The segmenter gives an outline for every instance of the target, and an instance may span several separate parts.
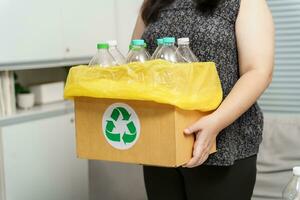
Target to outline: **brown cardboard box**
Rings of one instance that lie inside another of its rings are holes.
[[[150,165],[172,167],[178,167],[188,162],[191,158],[194,140],[194,136],[187,136],[183,134],[183,130],[205,114],[195,111],[185,111],[171,105],[159,104],[154,102],[142,101],[102,99],[79,97],[75,97],[75,104],[76,129],[77,141],[77,151],[79,158],[87,159],[112,161],[141,164]],[[211,151],[212,153],[216,151],[216,145]],[[127,112],[122,109],[123,104],[125,109]],[[114,144],[119,145],[115,149]],[[117,106],[112,107],[113,104]]]

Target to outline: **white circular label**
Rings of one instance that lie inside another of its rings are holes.
[[[106,110],[103,115],[102,122],[102,127],[103,133],[108,143],[112,146],[117,149],[122,150],[130,149],[136,143],[139,138],[140,132],[140,122],[138,117],[134,110],[128,105],[123,103],[116,103],[109,106]]]

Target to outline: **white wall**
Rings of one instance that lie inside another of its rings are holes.
[[[116,14],[117,24],[116,22],[117,28],[117,39],[119,42],[119,47],[121,51],[124,55],[126,55],[128,51],[128,46],[129,46],[134,27],[137,19],[138,14],[142,4],[143,0],[116,0]]]

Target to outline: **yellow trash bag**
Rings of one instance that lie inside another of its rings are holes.
[[[64,93],[65,98],[70,99],[70,98],[82,96],[87,97],[132,100],[153,101],[155,102],[173,105],[185,110],[198,110],[204,112],[216,109],[222,101],[222,90],[220,80],[214,63],[210,62],[200,63],[181,63],[175,64],[160,60],[157,60],[144,63],[132,63],[125,65],[107,68],[80,66],[71,68],[67,80]]]

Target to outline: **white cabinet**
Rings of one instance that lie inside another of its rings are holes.
[[[100,41],[115,39],[119,40],[119,46],[124,55],[128,50],[128,46],[137,17],[143,0],[132,0],[128,1],[120,0],[89,0],[87,1],[77,0],[0,0],[0,24],[1,28],[0,47],[0,67],[24,65],[34,65],[38,67],[38,63],[43,66],[52,65],[64,65],[70,63],[74,63],[87,60],[96,52],[96,44]]]
[[[90,0],[86,1],[78,0],[64,0],[60,2],[63,4],[63,38],[65,50],[65,58],[72,58],[89,57],[94,55],[96,51],[96,44],[100,42],[116,38],[116,29],[115,4],[115,0]]]
[[[9,126],[1,128],[2,152],[2,166],[4,169],[4,177],[2,177],[4,183],[6,200],[73,200],[84,200],[88,199],[88,165],[87,161],[77,159],[76,155],[74,121],[73,114],[65,114],[67,115],[58,116]]]
[[[25,0],[27,1],[19,0],[0,0],[0,25],[1,29],[0,46],[0,64],[7,63],[54,60],[62,59],[63,55],[62,27],[60,5],[60,0]]]
[[[11,65],[21,65],[25,63],[48,63],[62,63],[67,60],[85,60],[91,56],[96,52],[96,45],[98,41],[116,38],[115,0],[89,0],[87,1],[77,0],[0,0],[0,24],[1,28],[0,47],[0,66]]]

